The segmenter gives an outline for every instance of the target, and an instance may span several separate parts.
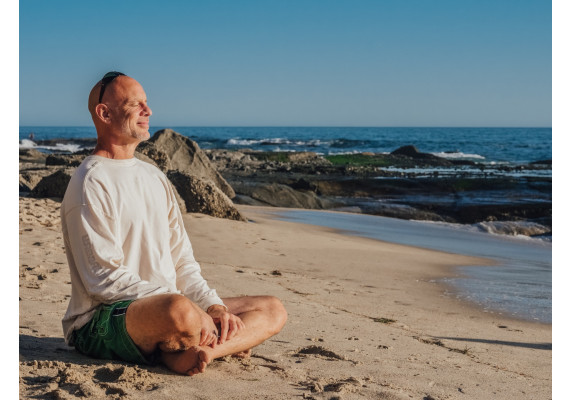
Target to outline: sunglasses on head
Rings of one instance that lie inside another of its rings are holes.
[[[110,84],[113,80],[119,76],[126,76],[125,74],[120,72],[114,71],[105,74],[101,81],[102,82],[100,91],[99,100],[98,102],[101,103],[106,86],[106,85]]]

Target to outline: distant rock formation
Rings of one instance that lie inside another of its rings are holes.
[[[390,153],[391,155],[404,156],[416,159],[430,159],[437,160],[441,158],[428,153],[423,153],[418,150],[415,146],[411,145],[407,145],[399,148]]]

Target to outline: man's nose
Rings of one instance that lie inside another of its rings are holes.
[[[152,111],[150,107],[147,105],[145,105],[143,109],[143,112],[150,117],[152,115]]]

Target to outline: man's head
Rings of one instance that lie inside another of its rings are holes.
[[[98,140],[119,145],[137,143],[149,139],[149,118],[152,114],[152,110],[148,107],[146,95],[141,85],[134,79],[118,72],[110,72],[91,89],[89,97],[88,107],[97,130]]]

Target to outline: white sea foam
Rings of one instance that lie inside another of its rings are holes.
[[[506,235],[527,237],[532,236],[548,234],[551,230],[545,226],[537,223],[525,221],[486,221],[478,223],[472,225],[481,231],[486,233]]]
[[[226,144],[232,146],[252,146],[275,145],[304,146],[311,147],[326,146],[331,145],[332,141],[326,141],[318,139],[304,140],[293,140],[285,138],[273,138],[251,139],[232,138],[227,140]]]
[[[228,145],[239,146],[247,146],[254,145],[260,143],[260,141],[258,140],[253,140],[239,139],[232,138],[231,140],[230,138],[227,142]]]
[[[52,152],[68,152],[73,153],[82,150],[83,148],[80,144],[64,143],[56,143],[55,146],[39,145],[31,140],[27,139],[22,139],[19,144],[19,149],[27,149],[46,150]]]
[[[486,158],[485,157],[477,154],[472,154],[460,152],[436,152],[431,154],[442,158],[453,159],[478,159],[482,160]]]
[[[550,242],[551,238],[547,236],[540,235],[548,235],[551,231],[551,229],[543,225],[537,223],[525,221],[489,221],[481,222],[469,225],[464,224],[436,221],[412,220],[416,222],[427,225],[438,225],[462,231],[487,233],[492,235],[507,236],[523,240]]]
[[[27,139],[23,139],[20,141],[19,148],[22,149],[27,149],[34,148],[37,146],[36,143],[31,140]]]

